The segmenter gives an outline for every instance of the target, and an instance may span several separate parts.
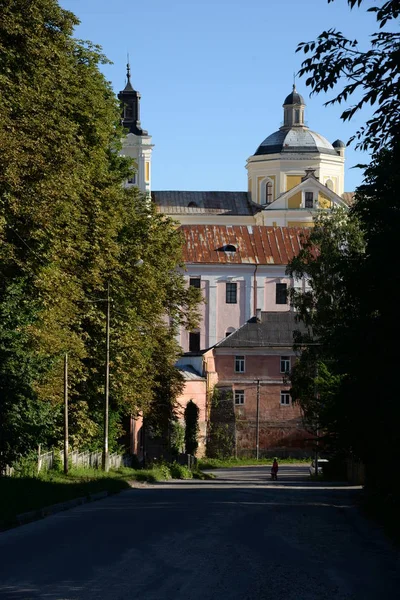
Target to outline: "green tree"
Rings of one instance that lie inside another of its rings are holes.
[[[63,382],[63,353],[70,353],[71,437],[76,444],[100,445],[104,380],[106,287],[110,284],[112,296],[111,416],[112,432],[111,447],[118,443],[120,417],[154,406],[163,384],[171,404],[175,384],[172,366],[179,350],[173,340],[178,325],[196,322],[198,293],[185,287],[181,269],[182,239],[174,223],[157,215],[148,198],[136,190],[127,190],[123,184],[131,170],[131,161],[119,155],[121,147],[120,108],[112,90],[98,67],[106,60],[97,46],[72,38],[78,19],[54,0],[4,0],[0,30],[0,309],[5,318],[0,329],[0,371],[3,383],[0,409],[5,418],[0,425],[0,453],[2,462],[10,462],[18,456],[17,437],[22,435],[27,451],[39,442],[50,444],[59,438]],[[17,423],[6,415],[23,415],[28,402],[33,411]],[[23,435],[25,429],[35,431],[33,435]],[[136,266],[139,259],[144,260],[142,269]]]
[[[339,401],[354,355],[353,328],[359,314],[358,282],[353,276],[365,257],[365,241],[357,218],[340,208],[329,215],[320,215],[315,220],[315,225],[308,237],[303,238],[301,252],[288,264],[287,273],[294,278],[306,278],[310,289],[303,294],[292,289],[290,293],[291,303],[296,310],[297,316],[307,327],[305,332],[296,331],[295,348],[301,354],[291,373],[292,396],[301,406],[308,429],[314,433],[318,429],[324,431],[331,444],[335,442],[341,448],[349,446],[353,441],[353,428],[348,426],[348,408]]]
[[[185,424],[185,450],[187,454],[195,455],[197,451],[198,445],[199,423],[199,408],[191,399],[187,404],[185,408],[184,414]]]
[[[397,291],[399,287],[399,274],[395,266],[400,222],[400,179],[398,167],[400,157],[399,128],[399,103],[400,35],[387,29],[400,15],[400,3],[390,0],[368,9],[375,13],[381,31],[372,36],[370,50],[360,51],[356,41],[347,40],[341,33],[331,30],[323,32],[315,42],[303,43],[297,48],[313,55],[304,61],[300,73],[309,75],[307,82],[314,92],[326,91],[345,82],[343,88],[331,102],[346,102],[354,94],[358,95],[358,102],[344,111],[342,118],[351,119],[366,103],[376,107],[372,117],[355,135],[359,148],[372,150],[371,164],[364,170],[364,182],[356,191],[354,206],[350,209],[349,222],[358,227],[362,235],[363,251],[348,252],[351,240],[338,244],[344,259],[337,263],[334,255],[331,263],[329,252],[324,249],[317,260],[318,250],[309,258],[326,283],[327,292],[320,286],[314,289],[315,299],[299,299],[302,306],[300,318],[306,318],[308,301],[314,333],[322,344],[318,358],[323,360],[333,378],[331,404],[330,430],[339,433],[343,445],[365,461],[367,468],[367,491],[378,498],[385,511],[397,516],[400,503],[400,491],[397,479],[392,476],[397,467],[397,425],[400,413],[392,378],[396,368],[396,352],[399,329],[397,325]],[[306,382],[301,383],[299,366],[296,395],[307,395]],[[307,273],[310,268],[305,262],[290,272]],[[329,290],[335,289],[334,302],[329,303]],[[361,5],[363,0],[349,0],[350,6]],[[306,374],[306,357],[302,355],[300,361]],[[323,233],[329,240],[328,225]]]
[[[359,139],[357,147],[376,152],[384,148],[392,147],[400,133],[399,105],[400,95],[399,85],[400,67],[400,35],[397,30],[393,32],[387,31],[387,27],[397,20],[400,14],[400,6],[398,0],[386,0],[366,10],[375,13],[377,24],[380,30],[370,37],[370,47],[365,50],[360,49],[358,41],[354,39],[349,39],[339,31],[332,29],[323,31],[316,40],[300,43],[297,50],[312,55],[303,61],[302,66],[299,72],[300,76],[307,75],[306,84],[311,87],[312,93],[327,92],[339,84],[345,83],[335,97],[325,104],[346,103],[354,93],[357,97],[355,104],[346,108],[342,114],[342,120],[349,120],[366,105],[375,107],[372,117],[356,133],[350,140]],[[364,0],[346,0],[350,7],[361,6]]]

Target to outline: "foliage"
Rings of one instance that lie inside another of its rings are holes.
[[[400,69],[400,35],[397,30],[392,32],[386,30],[386,26],[400,17],[400,10],[398,0],[386,0],[378,6],[369,7],[366,11],[375,13],[379,31],[371,35],[371,47],[364,51],[360,49],[357,40],[346,38],[341,32],[334,29],[323,31],[316,40],[298,44],[297,52],[302,50],[305,54],[313,53],[311,57],[305,59],[299,72],[300,76],[307,75],[306,84],[311,87],[313,93],[327,92],[344,79],[345,85],[334,98],[328,101],[326,105],[345,102],[353,95],[357,96],[356,104],[345,109],[341,116],[343,120],[351,120],[366,104],[376,107],[372,116],[357,132],[350,140],[359,139],[357,146],[364,150],[370,149],[375,152],[385,148],[391,148],[400,133],[399,107],[400,93],[399,85]],[[347,0],[352,9],[356,4],[360,8],[362,0]]]
[[[50,447],[62,438],[63,356],[68,351],[72,446],[100,447],[102,431],[107,287],[111,289],[110,449],[115,447],[121,434],[120,421],[124,414],[152,411],[161,428],[173,412],[174,399],[181,383],[173,368],[179,349],[174,339],[178,325],[195,326],[200,291],[186,287],[182,275],[182,238],[174,223],[158,214],[150,201],[136,189],[130,190],[123,187],[132,163],[119,155],[122,135],[118,102],[98,66],[106,60],[97,46],[74,39],[71,34],[78,21],[73,14],[62,9],[55,0],[3,2],[0,26],[0,293],[0,463],[10,463],[41,443]]]
[[[185,438],[185,429],[182,424],[178,421],[173,421],[170,426],[170,447],[173,454],[177,455],[183,452],[184,448]]]
[[[184,414],[185,424],[185,450],[187,454],[195,455],[198,447],[199,421],[199,409],[197,405],[191,399],[187,404],[185,408]]]
[[[171,476],[174,479],[192,479],[193,477],[191,470],[187,467],[178,463],[178,462],[174,461],[170,466],[170,470]]]
[[[356,191],[356,202],[345,221],[338,227],[328,220],[312,232],[304,249],[288,268],[288,273],[310,277],[312,291],[307,295],[295,299],[299,318],[312,328],[312,335],[307,339],[297,337],[297,347],[301,352],[299,361],[292,372],[292,392],[307,414],[317,413],[314,418],[324,427],[335,450],[351,452],[365,463],[367,475],[367,489],[372,498],[381,498],[383,504],[391,498],[396,505],[400,497],[399,481],[391,476],[396,469],[398,433],[400,410],[396,395],[392,393],[391,373],[396,372],[397,357],[395,350],[398,338],[398,314],[396,290],[400,288],[400,276],[392,261],[398,250],[400,179],[398,172],[400,149],[398,144],[390,150],[383,150],[374,156],[370,166],[366,169],[364,182]],[[306,346],[310,340],[318,342],[316,346]],[[316,379],[315,364],[319,364],[319,375]]]
[[[227,390],[215,388],[211,399],[210,416],[208,427],[207,452],[207,457],[220,459],[232,457],[234,453],[235,443],[235,421],[236,421],[234,409],[232,392]]]
[[[342,210],[337,210],[333,214],[316,216],[315,225],[308,237],[303,239],[301,252],[288,265],[287,272],[291,277],[307,278],[309,289],[304,295],[291,289],[290,295],[291,303],[296,310],[297,318],[307,326],[304,332],[297,331],[295,337],[295,348],[300,356],[291,373],[292,396],[301,406],[307,428],[314,433],[319,429],[327,432],[330,443],[334,437],[337,444],[348,444],[352,434],[346,419],[341,419],[343,415],[338,415],[338,398],[345,383],[354,353],[352,338],[352,326],[358,314],[357,294],[359,281],[354,281],[354,271],[365,257],[365,243],[358,219]]]

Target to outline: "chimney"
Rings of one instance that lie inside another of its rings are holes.
[[[261,308],[257,308],[256,311],[256,316],[257,322],[261,322],[261,314],[262,310]]]

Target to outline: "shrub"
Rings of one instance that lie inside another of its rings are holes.
[[[185,466],[181,465],[175,461],[170,466],[170,471],[172,478],[177,479],[192,479],[193,475],[191,471]]]

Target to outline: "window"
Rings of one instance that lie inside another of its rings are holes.
[[[133,109],[132,105],[129,105],[125,104],[124,107],[124,117],[128,119],[131,118],[133,118]]]
[[[291,400],[289,391],[287,390],[282,390],[280,394],[280,404],[284,406],[288,406],[291,404]]]
[[[134,184],[132,185],[136,184],[136,174],[137,173],[133,174],[128,178],[128,184]]]
[[[235,283],[227,282],[226,285],[226,303],[232,304],[236,304],[237,302],[237,284]]]
[[[313,197],[313,192],[305,192],[305,208],[313,208],[314,204]]]
[[[245,371],[245,357],[243,356],[235,356],[235,372],[238,373],[244,373]]]
[[[271,203],[273,199],[272,195],[273,187],[271,182],[269,181],[267,181],[266,186],[266,191],[265,189],[266,195],[265,194],[266,204],[270,204]]]
[[[290,357],[286,356],[281,356],[280,361],[280,372],[283,373],[288,373],[290,370]]]
[[[297,109],[295,111],[295,124],[299,124],[300,122],[300,111],[301,110]]]
[[[327,188],[333,191],[333,181],[330,179],[328,179],[325,184]]]
[[[188,203],[188,207],[193,208],[197,208],[198,206],[196,202],[191,201],[191,202]]]
[[[222,247],[223,251],[228,252],[236,252],[236,248],[235,246],[231,244],[227,244]]]
[[[235,328],[231,327],[230,327],[226,330],[225,337],[227,337],[232,334],[235,330]]]
[[[235,405],[243,405],[244,403],[244,390],[235,390],[234,393],[234,401]]]
[[[196,331],[194,332],[190,332],[189,335],[189,351],[192,352],[199,352],[200,350],[200,332]]]
[[[193,287],[200,289],[201,285],[201,280],[198,276],[198,278],[190,278],[189,284],[192,288]]]
[[[285,283],[277,283],[276,286],[276,304],[287,304],[287,284]]]

